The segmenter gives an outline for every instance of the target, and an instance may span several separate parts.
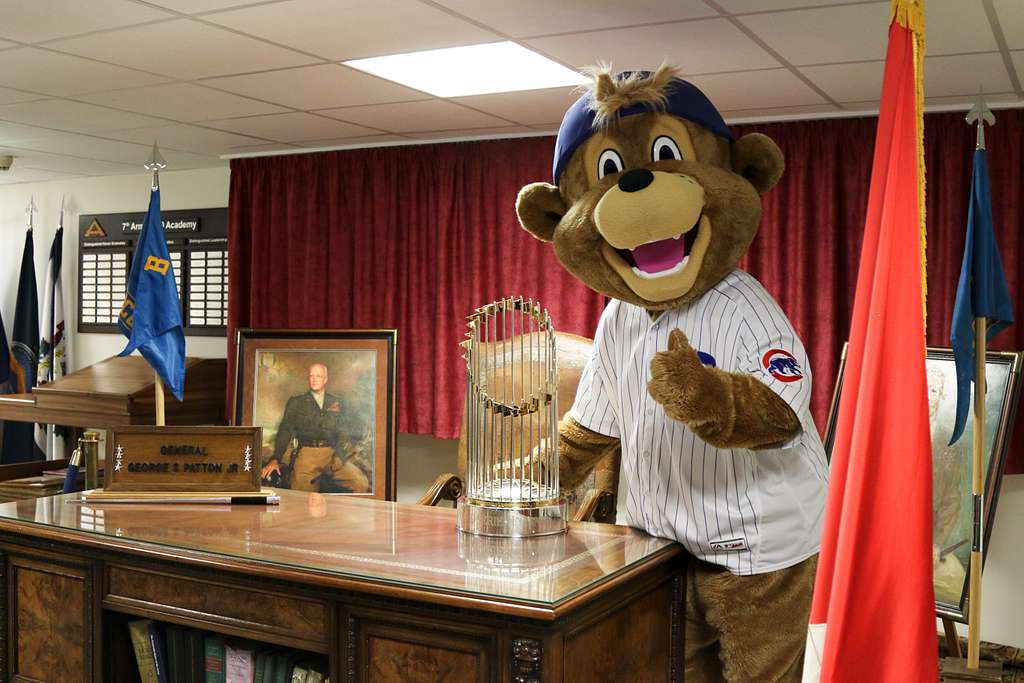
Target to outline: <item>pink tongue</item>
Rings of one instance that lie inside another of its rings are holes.
[[[683,235],[677,239],[671,238],[644,244],[630,251],[639,269],[649,274],[653,274],[673,268],[681,262],[685,256],[686,248]]]

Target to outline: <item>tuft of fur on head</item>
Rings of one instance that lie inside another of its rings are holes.
[[[657,110],[663,110],[666,105],[668,97],[667,90],[672,80],[679,77],[679,70],[675,67],[664,63],[653,73],[646,77],[635,72],[626,78],[618,81],[613,77],[610,64],[601,64],[583,69],[583,73],[594,80],[589,89],[592,95],[590,107],[595,113],[593,128],[601,128],[617,120],[619,111],[624,108],[641,103],[650,105]]]

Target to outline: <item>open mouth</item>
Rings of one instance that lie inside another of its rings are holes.
[[[679,235],[643,244],[631,249],[615,249],[616,252],[638,277],[646,279],[662,277],[680,272],[685,267],[699,232],[697,228],[701,219],[702,213],[690,229]]]

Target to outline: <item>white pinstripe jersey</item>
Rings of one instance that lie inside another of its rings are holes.
[[[598,325],[593,354],[583,372],[571,414],[578,423],[598,433],[621,438],[622,450],[618,521],[682,543],[693,555],[742,575],[762,573],[794,565],[818,551],[828,473],[823,447],[809,411],[812,378],[803,346],[781,308],[753,277],[737,268],[694,303],[663,313],[654,321],[644,309],[615,299],[608,304]],[[802,422],[802,432],[777,450],[718,449],[705,443],[682,423],[666,416],[661,406],[646,391],[653,354],[667,349],[669,332],[681,328],[707,365],[712,360],[723,371],[751,373],[785,400]]]

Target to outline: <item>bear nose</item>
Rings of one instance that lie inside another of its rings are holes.
[[[647,187],[653,182],[654,178],[653,174],[650,170],[644,169],[632,169],[622,174],[617,183],[620,190],[627,192],[634,192],[639,191]]]

